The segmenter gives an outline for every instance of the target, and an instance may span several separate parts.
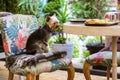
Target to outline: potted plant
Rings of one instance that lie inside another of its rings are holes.
[[[65,0],[61,0],[60,3],[62,7],[61,9],[57,11],[56,9],[55,12],[58,16],[59,22],[60,20],[61,27],[58,29],[56,37],[56,41],[52,44],[51,48],[53,49],[51,50],[57,51],[61,51],[59,50],[66,51],[67,51],[67,55],[66,58],[72,59],[73,48],[74,48],[73,44],[71,42],[67,41],[66,40],[67,37],[66,36],[63,32],[63,23],[65,23],[66,22],[68,18],[67,10],[68,6],[67,8],[68,4],[63,1]]]

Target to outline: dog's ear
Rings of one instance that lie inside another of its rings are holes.
[[[46,16],[46,21],[48,22],[50,20],[50,16]]]
[[[56,14],[55,13],[52,15],[56,17]]]

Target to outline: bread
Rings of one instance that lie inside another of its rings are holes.
[[[94,19],[89,19],[85,21],[85,24],[107,24],[111,21],[106,20]]]

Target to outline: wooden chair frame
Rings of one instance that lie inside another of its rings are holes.
[[[86,80],[91,80],[90,71],[90,67],[91,65],[87,62],[85,61],[83,68],[83,72]],[[106,77],[107,75],[107,80],[110,80],[110,73],[111,67],[107,66],[107,72]]]

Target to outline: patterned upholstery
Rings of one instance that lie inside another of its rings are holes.
[[[10,15],[12,15],[12,13],[8,12],[0,12],[0,17],[4,17]],[[0,33],[0,52],[4,52],[4,50],[2,42],[2,37]],[[0,32],[1,32],[1,31],[0,30]]]
[[[94,66],[95,65],[99,65],[108,66],[112,66],[112,51],[105,51],[101,52],[98,52],[91,55],[86,58],[86,61],[92,65]],[[117,62],[119,66],[120,64],[120,52],[117,52]]]
[[[0,19],[1,23],[2,33],[3,39],[3,43],[4,49],[6,53],[7,56],[20,53],[25,47],[26,42],[29,35],[38,28],[38,25],[37,20],[35,16],[31,16],[19,15],[14,15],[12,16],[4,17]]]
[[[91,55],[86,58],[86,61],[90,64],[94,66],[95,65],[100,65],[107,66],[111,66],[112,68],[112,43],[110,42],[111,43],[107,46],[103,48],[98,52]],[[117,64],[120,65],[120,36],[117,41]]]
[[[0,25],[2,30],[2,34],[4,49],[7,57],[11,55],[13,55],[18,54],[23,52],[25,47],[28,36],[34,31],[38,28],[38,23],[36,17],[31,15],[27,15],[15,14],[17,15],[12,15],[5,17],[0,18]],[[69,65],[71,61],[66,59],[60,58],[62,59],[53,60],[40,63],[39,63],[36,65],[28,66],[24,68],[21,68],[17,66],[13,65],[10,67],[9,68],[10,71],[17,74],[23,75],[27,75],[28,73],[32,73],[36,75],[37,75],[43,72],[55,71],[55,70],[63,68],[67,68]]]
[[[12,15],[12,13],[8,12],[0,12],[0,17],[9,16],[7,15]]]

